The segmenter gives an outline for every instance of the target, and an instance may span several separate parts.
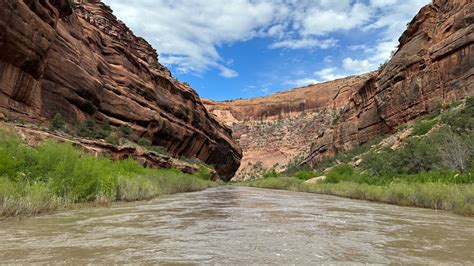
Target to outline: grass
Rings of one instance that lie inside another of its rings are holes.
[[[231,185],[294,191],[323,194],[339,196],[354,199],[365,200],[403,206],[408,206],[425,208],[448,211],[467,216],[474,216],[474,184],[453,184],[438,182],[417,183],[401,182],[390,183],[383,185],[377,185],[347,181],[335,183],[305,184],[302,181],[295,178],[282,177],[276,178],[263,179],[249,182],[234,183]]]
[[[440,183],[394,183],[382,186],[347,182],[333,184],[327,184],[305,185],[301,186],[299,191],[333,195],[356,199],[366,200],[398,205],[403,206],[409,206],[426,208],[449,211],[462,215],[469,216],[474,216],[474,185],[460,185]]]
[[[203,178],[204,173],[195,176],[186,174],[174,169],[146,169],[133,160],[113,161],[104,157],[96,157],[83,153],[69,144],[48,141],[35,148],[30,147],[21,141],[15,132],[0,128],[0,218],[14,216],[28,216],[48,212],[77,203],[93,202],[104,203],[116,201],[133,201],[150,199],[160,195],[201,190],[213,186],[212,182]]]
[[[302,182],[302,181],[294,178],[286,177],[270,177],[272,178],[261,179],[249,182],[239,182],[231,183],[232,185],[239,186],[243,186],[260,188],[273,189],[282,190],[299,191],[299,187]]]

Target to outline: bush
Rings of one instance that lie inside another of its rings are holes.
[[[434,125],[438,123],[439,120],[435,118],[436,119],[426,120],[421,120],[417,121],[413,128],[412,135],[417,136],[425,135],[427,133],[432,129]]]
[[[166,193],[192,191],[209,187],[212,183],[196,178],[204,176],[203,170],[196,176],[187,175],[177,170],[166,170],[146,169],[132,159],[116,161],[83,153],[76,149],[71,144],[46,141],[35,149],[26,145],[11,131],[0,129],[0,183],[0,215],[29,215],[58,208],[59,203],[66,204],[80,202],[148,199]]]
[[[291,160],[286,166],[285,169],[282,174],[286,176],[294,176],[296,173],[300,172],[304,172],[311,171],[313,170],[305,163],[303,163],[304,159],[304,157],[302,156],[297,156]]]
[[[210,173],[209,168],[203,165],[201,165],[199,166],[199,170],[196,174],[197,177],[204,180],[209,180],[210,178]]]
[[[141,137],[143,138],[139,138],[137,142],[137,144],[139,144],[141,146],[146,148],[152,146],[152,144],[151,140]]]
[[[469,97],[466,101],[465,107],[460,110],[452,110],[447,112],[441,116],[441,122],[451,127],[454,132],[461,133],[466,132],[474,130],[474,97]]]
[[[84,121],[80,123],[79,123],[76,133],[79,137],[88,138],[96,138],[95,123],[93,120],[89,119],[88,119]]]
[[[100,139],[107,139],[111,134],[111,128],[108,120],[104,120],[100,129],[96,131],[95,138]]]
[[[275,168],[270,168],[272,169],[263,170],[262,175],[263,178],[275,178],[280,176],[280,175],[276,170]]]
[[[52,119],[50,123],[50,129],[54,131],[61,130],[63,130],[65,125],[64,119],[60,113],[56,113]]]
[[[316,173],[312,171],[298,171],[292,176],[300,180],[308,180],[317,176],[317,173]]]
[[[328,183],[338,183],[344,181],[348,181],[354,178],[354,170],[352,166],[347,164],[341,164],[336,166],[332,169],[326,174],[327,178],[326,181]]]
[[[120,131],[125,138],[129,138],[130,136],[133,132],[132,128],[131,128],[127,125],[121,125],[119,129],[120,129]]]

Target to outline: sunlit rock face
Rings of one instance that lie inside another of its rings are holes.
[[[236,179],[252,178],[253,173],[248,171],[259,161],[266,169],[275,166],[280,170],[291,160],[298,156],[305,156],[310,152],[311,140],[323,133],[326,129],[330,127],[334,120],[347,106],[349,97],[353,93],[368,80],[373,77],[375,73],[369,73],[361,76],[351,77],[291,90],[260,98],[222,102],[216,102],[204,99],[204,103],[210,112],[216,116],[219,120],[232,128],[233,134],[243,150],[242,166],[237,175]]]
[[[419,116],[437,111],[445,105],[464,97],[474,95],[473,77],[474,73],[474,2],[465,0],[444,1],[437,0],[421,9],[400,38],[399,48],[391,59],[376,72],[292,90],[261,98],[223,102],[205,101],[206,106],[221,121],[231,126],[244,151],[242,166],[261,161],[266,168],[277,164],[283,165],[296,156],[301,155],[313,166],[323,158],[364,143],[378,135],[393,132],[402,124]]]
[[[143,39],[135,36],[127,26],[116,18],[109,7],[99,1],[85,0],[66,1],[52,0],[5,0],[0,3],[0,110],[25,116],[32,120],[44,121],[59,112],[70,122],[90,118],[100,121],[109,120],[112,126],[129,125],[137,134],[151,139],[154,144],[166,147],[171,154],[176,156],[195,157],[214,166],[223,179],[230,179],[240,166],[241,150],[231,135],[231,130],[220,123],[208,113],[196,92],[191,88],[174,79],[166,68],[159,63],[156,51]]]
[[[399,125],[419,116],[439,111],[443,106],[461,98],[474,95],[474,2],[458,0],[450,1],[437,0],[421,9],[414,19],[410,22],[407,29],[399,39],[399,48],[391,59],[378,73],[350,95],[348,107],[342,114],[337,124],[326,131],[322,136],[315,139],[308,161],[315,164],[322,158],[341,150],[345,150],[365,142],[377,135],[395,131]]]

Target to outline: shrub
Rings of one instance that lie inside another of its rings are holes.
[[[131,128],[127,125],[121,125],[119,129],[120,129],[120,131],[125,138],[131,137],[130,136],[133,132],[132,128]]]
[[[461,172],[465,172],[468,168],[472,161],[474,154],[474,139],[473,134],[467,134],[459,135],[455,133],[449,129],[445,129],[447,133],[444,133],[445,137],[441,137],[438,147],[438,151],[441,158],[441,161],[444,166],[449,169],[457,170]]]
[[[106,118],[104,121],[103,119],[102,125],[100,129],[96,131],[95,136],[95,138],[100,139],[107,139],[111,134],[111,128],[108,120]]]
[[[152,146],[152,144],[151,140],[142,137],[138,139],[137,144],[138,144],[143,147],[148,147]]]
[[[447,112],[441,116],[441,122],[451,127],[455,132],[459,133],[466,132],[474,130],[474,97],[469,97],[466,101],[465,107],[460,110],[452,110]]]
[[[199,170],[196,174],[197,177],[204,180],[209,180],[210,178],[210,173],[209,168],[203,165],[201,165],[199,166]]]
[[[166,170],[146,169],[132,159],[120,161],[113,161],[109,159],[86,154],[76,149],[70,144],[47,141],[35,148],[29,147],[22,142],[14,132],[0,129],[0,186],[0,216],[20,215],[24,214],[29,215],[56,209],[61,204],[80,202],[148,199],[166,193],[192,191],[209,187],[211,183],[195,178],[204,176],[202,169],[197,176],[188,175],[176,170]]]
[[[354,170],[352,166],[348,164],[339,164],[329,171],[326,175],[327,177],[326,182],[329,183],[338,183],[344,181],[348,181],[352,179],[354,175]]]
[[[50,123],[50,129],[54,131],[59,130],[63,130],[65,125],[64,119],[60,113],[56,113],[52,119]]]
[[[412,174],[434,170],[439,169],[440,162],[440,158],[437,151],[435,146],[431,138],[411,138],[400,148],[394,152],[391,158],[387,158],[398,173],[405,173]]]
[[[274,167],[273,168],[265,170],[263,170],[262,175],[263,178],[272,178],[279,177],[280,175],[276,170]]]
[[[380,151],[374,152],[370,152],[364,155],[362,163],[361,162],[360,167],[366,171],[369,175],[374,176],[392,176],[398,172],[393,166],[392,158],[395,152],[391,148],[387,148]]]
[[[438,121],[438,119],[432,119],[430,120],[421,120],[417,121],[413,128],[412,135],[417,136],[425,135],[425,134],[429,132]]]
[[[300,180],[307,180],[312,178],[318,175],[316,173],[312,171],[298,171],[292,176]]]
[[[120,143],[120,142],[119,138],[115,132],[113,133],[112,133],[108,136],[105,138],[105,141],[113,145],[119,145]]]
[[[79,123],[76,133],[79,137],[88,138],[95,138],[96,136],[95,127],[95,123],[93,120],[89,119],[88,119],[84,121],[80,123]]]

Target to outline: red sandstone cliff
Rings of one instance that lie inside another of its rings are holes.
[[[3,0],[0,4],[0,111],[21,115],[31,120],[44,121],[59,112],[69,121],[92,118],[98,121],[107,120],[114,126],[129,125],[140,136],[150,138],[155,145],[164,146],[174,156],[196,157],[216,167],[216,171],[225,179],[229,179],[239,167],[242,155],[239,147],[232,138],[230,129],[221,124],[208,113],[196,92],[173,78],[168,70],[159,63],[156,51],[143,39],[135,36],[128,28],[113,15],[109,7],[96,0],[78,1],[74,4],[67,0]]]
[[[342,114],[336,125],[328,130],[321,136],[313,138],[313,145],[308,160],[312,164],[317,163],[321,158],[366,142],[374,136],[395,131],[398,126],[421,115],[427,114],[437,111],[444,105],[464,97],[474,95],[474,2],[466,0],[435,0],[432,4],[425,6],[409,24],[407,29],[399,39],[399,47],[394,56],[376,75],[355,91],[348,99],[348,107]]]
[[[323,133],[326,128],[330,126],[334,116],[338,115],[345,106],[350,95],[372,77],[374,73],[369,73],[361,76],[351,77],[291,90],[264,97],[253,99],[219,102],[204,100],[204,103],[210,112],[214,114],[220,121],[225,123],[232,128],[234,138],[239,142],[243,150],[242,166],[238,173],[237,179],[243,179],[247,176],[252,178],[252,174],[247,171],[257,162],[261,162],[264,167],[269,168],[277,164],[277,169],[280,169],[296,156],[305,156],[309,153],[311,145],[308,140]]]
[[[274,163],[284,164],[297,155],[305,156],[308,162],[313,165],[326,156],[330,156],[339,151],[348,149],[366,142],[375,136],[395,131],[398,126],[421,115],[432,113],[443,106],[463,97],[474,95],[474,2],[466,0],[435,0],[432,4],[425,6],[413,20],[401,37],[399,48],[391,60],[377,72],[296,89],[261,98],[226,102],[217,102],[205,101],[207,108],[222,121],[233,127],[234,134],[244,150],[243,166],[260,161],[267,167],[271,167]]]

